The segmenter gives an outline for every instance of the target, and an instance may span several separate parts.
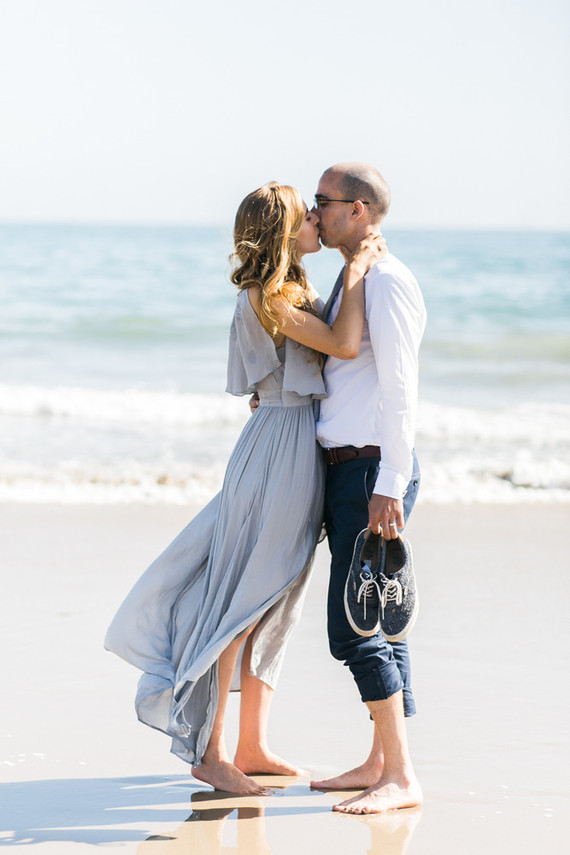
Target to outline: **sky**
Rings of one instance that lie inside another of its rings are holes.
[[[0,221],[228,224],[244,194],[270,180],[297,185],[309,203],[324,168],[343,160],[364,160],[378,167],[392,188],[391,226],[570,229],[570,4],[565,0],[430,0],[358,0],[287,0],[0,0]]]

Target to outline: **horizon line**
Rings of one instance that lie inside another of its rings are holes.
[[[130,220],[56,220],[16,219],[10,220],[0,218],[0,227],[6,226],[27,227],[100,227],[115,228],[119,227],[130,228],[194,228],[233,229],[233,223],[227,222],[170,221]],[[383,227],[387,230],[408,231],[446,231],[495,232],[545,232],[570,233],[570,224],[566,226],[542,225],[533,226],[501,225],[480,225],[413,224],[398,223],[390,224],[386,223]]]

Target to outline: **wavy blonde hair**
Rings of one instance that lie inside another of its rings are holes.
[[[231,280],[241,291],[258,285],[261,293],[260,321],[267,332],[274,338],[279,332],[281,323],[280,313],[276,309],[277,301],[284,301],[289,305],[318,315],[311,298],[310,289],[297,244],[297,238],[306,214],[306,209],[299,191],[290,186],[271,182],[247,195],[238,208],[234,226],[234,251],[230,257],[234,265]]]

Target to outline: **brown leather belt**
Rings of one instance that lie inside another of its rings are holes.
[[[380,446],[368,445],[363,447],[350,446],[330,448],[323,448],[324,459],[327,464],[334,465],[360,458],[380,457]]]

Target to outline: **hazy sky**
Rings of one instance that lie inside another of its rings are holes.
[[[296,184],[310,201],[323,168],[342,159],[367,160],[378,166],[393,189],[392,225],[536,227],[570,228],[570,5],[567,0],[448,0],[358,0],[287,0],[200,0],[0,0],[0,220],[229,223],[242,196],[270,179]]]

